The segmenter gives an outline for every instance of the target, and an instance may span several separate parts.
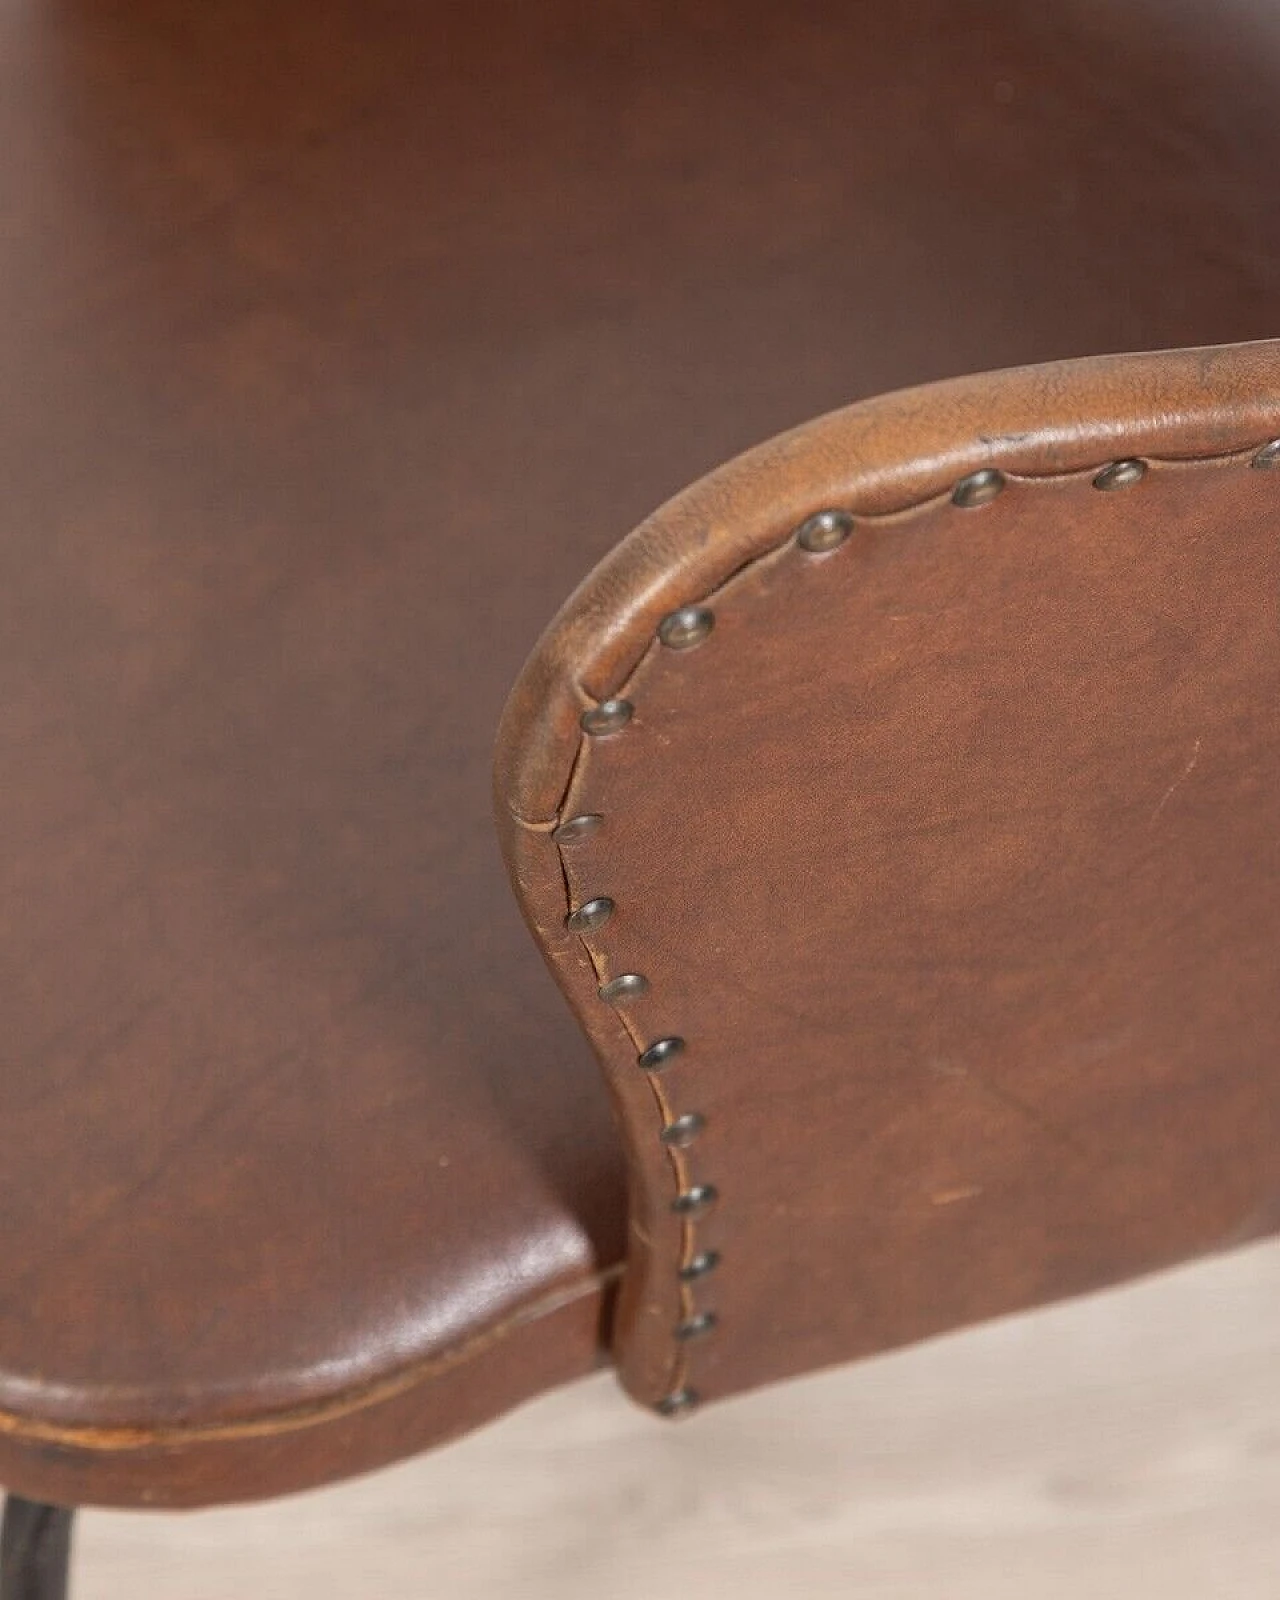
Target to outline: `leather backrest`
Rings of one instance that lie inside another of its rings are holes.
[[[1280,736],[1280,445],[1280,343],[1056,364],[907,391],[821,419],[733,461],[661,509],[591,575],[545,634],[507,705],[496,760],[502,846],[527,919],[602,1060],[625,1128],[632,1184],[631,1247],[616,1353],[630,1391],[664,1410],[1104,1284],[1280,1227]]]

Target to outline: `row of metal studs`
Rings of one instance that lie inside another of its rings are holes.
[[[830,508],[815,512],[791,534],[798,546],[811,554],[826,554],[844,543],[855,527],[855,516],[846,510]],[[692,604],[667,614],[657,627],[658,642],[673,650],[687,650],[704,642],[714,628],[715,613],[706,605]],[[973,509],[990,503],[1007,487],[1008,479],[999,468],[982,468],[958,480],[949,498],[958,508]],[[622,731],[635,712],[631,700],[611,697],[582,712],[580,725],[594,739]],[[1130,487],[1145,478],[1149,464],[1141,458],[1123,458],[1107,464],[1092,477],[1093,489],[1108,492]],[[613,898],[603,894],[586,900],[566,916],[566,928],[582,935],[607,923],[616,908]],[[677,1116],[660,1130],[659,1139],[668,1148],[689,1148],[705,1128],[707,1119],[696,1111]],[[641,973],[624,973],[599,986],[598,998],[611,1005],[646,994],[651,986]],[[705,1213],[720,1196],[714,1184],[699,1184],[677,1193],[671,1208],[689,1219]],[[647,1072],[658,1072],[687,1047],[683,1037],[671,1036],[654,1041],[636,1057],[639,1066]],[[604,819],[596,813],[567,818],[551,835],[559,846],[593,835]],[[683,1283],[694,1282],[718,1268],[721,1257],[715,1250],[696,1250],[678,1268]],[[686,1341],[711,1333],[718,1323],[715,1311],[703,1311],[683,1317],[674,1330],[675,1339]],[[700,1402],[697,1391],[686,1385],[661,1398],[655,1409],[670,1418],[690,1411]],[[1279,437],[1261,447],[1249,464],[1258,469],[1280,467]]]
[[[706,606],[686,606],[663,618],[656,633],[661,644],[673,650],[686,650],[703,643],[714,627],[714,613]],[[582,713],[582,730],[594,739],[618,732],[630,721],[635,707],[626,699],[608,699]],[[660,1142],[669,1149],[688,1149],[707,1127],[704,1114],[692,1111],[673,1116],[659,1131]],[[599,895],[584,901],[566,917],[567,930],[581,934],[596,930],[609,920],[617,906],[611,896]],[[676,1214],[690,1221],[706,1213],[720,1197],[714,1184],[700,1183],[678,1191],[671,1207]],[[645,1072],[658,1073],[687,1048],[685,1038],[672,1035],[655,1040],[637,1055],[637,1063]],[[640,973],[623,973],[599,986],[598,997],[611,1006],[645,994],[651,985]],[[695,1248],[678,1268],[681,1282],[688,1285],[710,1274],[721,1264],[719,1251]],[[674,1326],[674,1338],[686,1342],[709,1335],[719,1322],[714,1310],[690,1311]],[[555,842],[562,844],[593,834],[604,819],[591,813],[568,819],[553,831]],[[687,1413],[698,1404],[698,1394],[685,1385],[664,1396],[655,1407],[662,1416],[673,1417]]]

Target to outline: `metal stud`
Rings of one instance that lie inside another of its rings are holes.
[[[811,516],[802,523],[796,531],[796,540],[800,547],[811,553],[826,553],[837,548],[848,538],[854,527],[854,519],[849,513],[836,509],[826,509]]]
[[[697,1407],[700,1397],[695,1390],[685,1387],[668,1394],[658,1401],[655,1409],[663,1418],[673,1419],[687,1415]]]
[[[662,1129],[660,1136],[662,1143],[670,1147],[683,1149],[691,1146],[706,1126],[705,1119],[700,1113],[690,1112],[678,1117]]]
[[[721,1259],[719,1252],[712,1250],[696,1252],[679,1270],[679,1278],[685,1282],[691,1282],[706,1276],[717,1268]]]
[[[555,828],[552,834],[552,840],[558,844],[576,843],[593,835],[603,823],[602,815],[589,813],[576,816],[568,819]]]
[[[672,1204],[672,1208],[676,1213],[684,1215],[694,1215],[702,1213],[711,1208],[718,1198],[718,1191],[711,1184],[700,1184],[678,1194]]]
[[[681,1321],[674,1330],[676,1339],[685,1342],[705,1336],[714,1330],[718,1321],[717,1315],[711,1311],[703,1311],[695,1314]]]
[[[581,933],[591,931],[605,924],[615,911],[615,902],[607,896],[599,896],[586,901],[566,917],[566,926],[570,932]]]
[[[638,1063],[644,1070],[652,1072],[660,1070],[669,1064],[671,1060],[686,1049],[685,1039],[675,1036],[658,1039],[638,1055]]]
[[[1131,486],[1141,480],[1147,473],[1147,463],[1139,459],[1123,459],[1114,462],[1103,468],[1093,479],[1093,488],[1103,491],[1112,491]]]
[[[1007,480],[1003,472],[995,468],[985,468],[974,472],[961,479],[954,487],[951,498],[956,507],[969,509],[982,506],[994,500],[1006,486]]]
[[[663,618],[658,628],[658,637],[663,645],[676,650],[686,650],[701,644],[711,632],[714,626],[714,614],[708,607],[691,605],[672,612]]]
[[[1252,459],[1251,466],[1259,469],[1280,467],[1280,437],[1262,447]]]
[[[616,1004],[645,995],[650,987],[648,980],[640,974],[632,973],[624,973],[601,985],[598,990],[598,995],[601,1000],[610,1004]]]
[[[634,709],[630,701],[622,698],[611,698],[600,702],[595,706],[584,710],[580,718],[580,725],[587,734],[598,737],[614,733],[622,729],[631,719]]]

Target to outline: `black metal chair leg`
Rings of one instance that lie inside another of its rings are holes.
[[[0,1600],[66,1600],[71,1531],[74,1514],[72,1510],[27,1501],[15,1495],[9,1495],[5,1501],[0,1539]]]

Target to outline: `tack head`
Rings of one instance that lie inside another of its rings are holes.
[[[686,650],[701,644],[713,630],[715,620],[713,611],[704,606],[690,605],[672,612],[663,618],[658,628],[658,636],[662,644],[674,650]]]
[[[805,520],[796,531],[796,540],[800,547],[811,553],[826,553],[838,547],[848,538],[854,527],[854,519],[849,513],[836,509],[826,509],[816,513]]]
[[[598,990],[598,995],[601,1000],[610,1004],[618,1004],[630,999],[639,998],[647,993],[650,986],[648,981],[644,976],[634,973],[624,973],[601,985]]]
[[[615,902],[607,896],[599,896],[585,902],[566,917],[566,926],[569,931],[577,933],[589,932],[605,924],[615,911]]]
[[[579,842],[593,835],[600,828],[604,818],[598,814],[587,813],[569,818],[554,829],[551,837],[556,844],[569,844]]]
[[[1260,469],[1280,467],[1280,438],[1276,438],[1262,447],[1252,459],[1251,466]]]
[[[629,700],[621,698],[611,698],[600,702],[595,706],[584,710],[580,718],[580,725],[587,734],[598,737],[618,732],[630,721],[635,709]]]
[[[693,1144],[705,1127],[705,1118],[697,1112],[689,1112],[676,1118],[662,1129],[660,1136],[662,1142],[669,1147],[684,1149]]]
[[[714,1271],[720,1263],[720,1253],[712,1249],[696,1252],[679,1270],[679,1276],[682,1281],[691,1282],[703,1277]]]
[[[686,1048],[684,1039],[676,1036],[658,1039],[638,1055],[638,1064],[644,1069],[651,1072],[660,1070]]]
[[[702,1337],[713,1331],[717,1324],[718,1318],[713,1311],[704,1311],[690,1316],[681,1321],[675,1328],[675,1336],[679,1341],[685,1342]]]
[[[985,468],[974,472],[961,479],[954,487],[951,498],[956,507],[968,509],[986,505],[997,497],[1006,486],[1007,480],[1003,472],[995,468]]]
[[[713,1206],[718,1197],[718,1191],[710,1184],[695,1185],[679,1194],[672,1203],[672,1208],[676,1213],[684,1215],[694,1215],[704,1212]]]
[[[1139,459],[1123,459],[1111,463],[1096,474],[1093,480],[1093,488],[1103,491],[1113,491],[1131,486],[1141,480],[1147,473],[1147,463]]]
[[[689,1415],[699,1405],[699,1395],[692,1389],[684,1387],[665,1396],[658,1402],[655,1408],[659,1415],[669,1420]]]

